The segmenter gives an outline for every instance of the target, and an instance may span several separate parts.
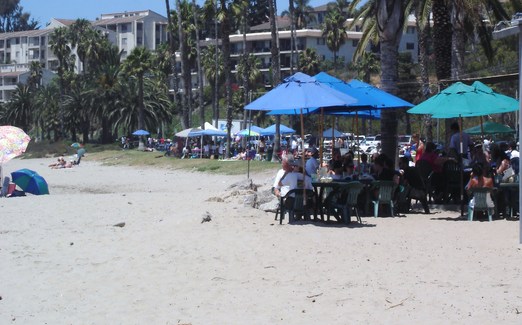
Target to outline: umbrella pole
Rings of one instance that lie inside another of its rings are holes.
[[[461,161],[460,172],[460,197],[461,213],[461,217],[463,217],[464,213],[464,182],[463,178],[464,176],[463,169],[463,165]],[[462,161],[464,155],[463,146],[463,134],[462,136],[463,130],[462,128],[463,124],[463,120],[461,115],[459,115],[459,120],[460,126],[459,130],[460,130],[459,134],[460,140],[460,150],[461,158],[460,160]]]
[[[250,155],[249,142],[249,138],[251,131],[251,127],[252,123],[250,123],[251,115],[251,110],[249,110],[249,119],[248,136],[246,137],[247,141],[246,140],[247,154],[247,179],[249,179],[250,161],[249,157]]]
[[[358,166],[360,163],[360,145],[358,135],[359,135],[358,124],[358,111],[356,111],[355,123],[356,137],[357,153],[358,155],[357,162]]]
[[[320,132],[319,135],[320,135],[319,140],[319,167],[323,167],[323,149],[324,139],[323,135],[324,129],[324,108],[321,107],[321,121],[319,125]]]
[[[306,185],[306,175],[305,162],[304,145],[303,140],[304,142],[304,123],[303,110],[301,107],[300,112],[300,116],[301,136],[301,156],[302,166],[303,186],[303,192],[304,204],[305,208],[307,205],[307,201],[306,188],[305,183]]]
[[[481,133],[482,147],[484,151],[484,133],[483,118],[484,117],[480,116]]]

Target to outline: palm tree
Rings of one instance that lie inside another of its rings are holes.
[[[172,100],[174,107],[179,107],[178,98],[177,96],[178,92],[178,72],[175,55],[177,48],[175,37],[175,23],[173,23],[173,18],[176,17],[175,13],[171,12],[170,7],[169,0],[165,0],[167,16],[168,20],[168,40],[169,52],[171,53],[170,58],[171,70],[173,75],[171,80],[172,84],[173,93]]]
[[[86,67],[87,48],[84,46],[86,43],[86,38],[94,36],[88,31],[92,31],[92,27],[90,22],[85,19],[77,19],[74,23],[70,25],[68,30],[67,37],[72,47],[75,48],[79,59],[82,64],[81,74],[85,73]]]
[[[315,16],[311,15],[313,9],[310,5],[310,0],[294,0],[295,7],[294,10],[294,15],[296,23],[296,29],[303,29],[307,28],[309,23],[315,22]]]
[[[314,75],[320,72],[320,60],[318,54],[314,48],[306,48],[304,51],[299,53],[299,64],[298,69],[303,72],[309,75]]]
[[[278,33],[276,25],[276,12],[277,12],[275,0],[269,0],[270,23],[271,37],[271,53],[272,67],[271,65],[272,73],[272,87],[274,87],[279,83],[281,79],[280,70],[280,56],[279,48]],[[278,162],[278,158],[277,153],[280,149],[280,124],[281,120],[280,115],[276,115],[276,126],[273,149],[272,162]]]
[[[405,9],[403,1],[399,0],[377,0],[375,6],[376,22],[378,27],[381,50],[381,79],[382,89],[387,92],[393,94],[397,94],[398,66],[398,47],[401,39],[405,16]],[[396,112],[393,110],[383,110],[381,116],[381,129],[383,153],[395,160],[398,155],[396,154],[397,148],[397,124]]]
[[[205,117],[205,113],[203,93],[203,77],[201,59],[201,51],[199,41],[199,16],[197,12],[198,6],[197,8],[195,0],[192,0],[192,4],[194,24],[195,40],[197,56],[196,55],[197,60],[198,80],[198,100],[200,112],[200,120],[201,128],[204,129]]]
[[[59,86],[54,83],[49,84],[49,85],[41,87],[36,94],[35,101],[36,104],[33,111],[37,133],[40,129],[42,133],[41,137],[50,140],[51,138],[51,131],[54,135],[54,140],[58,140],[58,131],[60,127],[59,110],[60,105],[59,98],[56,94],[59,93]]]
[[[241,82],[243,89],[244,107],[249,103],[249,98],[250,86],[248,81],[249,67],[248,60],[247,37],[246,37],[248,26],[248,16],[249,2],[244,0],[239,0],[231,5],[232,11],[235,17],[237,17],[242,32],[243,40],[242,44],[243,50],[242,56],[239,61],[242,66],[241,74],[238,68],[237,75],[241,77]],[[246,128],[247,122],[247,111],[243,109],[243,117],[244,125]],[[244,138],[243,143],[244,147],[246,144],[246,138]]]
[[[371,74],[379,73],[380,69],[380,65],[377,57],[374,53],[370,52],[362,52],[364,53],[351,63],[352,70],[355,70],[357,78],[367,83],[371,83]]]
[[[69,45],[67,28],[63,27],[58,28],[54,29],[50,36],[49,43],[51,49],[58,59],[59,66],[58,67],[58,74],[60,82],[60,107],[65,90],[65,74],[69,71],[70,67],[71,48]],[[63,108],[60,108],[60,118],[61,123],[60,132],[60,137],[63,137],[65,135],[64,130],[64,123]]]
[[[333,52],[334,56],[334,66],[337,70],[337,54],[341,46],[345,44],[347,37],[347,29],[345,25],[346,19],[341,11],[335,10],[329,10],[327,15],[325,19],[325,23],[323,29],[323,36],[326,37],[326,43],[329,50]]]
[[[30,64],[29,69],[29,77],[27,83],[29,87],[32,91],[33,90],[39,89],[43,73],[42,66],[41,62],[36,61],[32,61]]]
[[[220,0],[219,19],[221,23],[221,29],[222,49],[224,61],[223,62],[225,81],[225,92],[227,123],[227,134],[226,157],[230,157],[231,147],[231,141],[232,115],[233,110],[232,103],[232,88],[230,48],[230,40],[229,36],[231,31],[230,9],[227,5],[227,0]]]
[[[183,128],[187,128],[190,127],[190,119],[192,110],[191,105],[191,78],[189,58],[189,50],[187,42],[188,42],[186,32],[187,32],[186,23],[190,20],[191,14],[186,1],[182,3],[180,0],[176,0],[176,4],[178,24],[178,36],[180,44],[180,48],[179,48],[181,60],[181,74],[183,82],[183,87],[181,107],[182,116],[181,117],[181,123]]]
[[[151,54],[149,50],[143,47],[135,47],[123,63],[123,70],[127,75],[136,77],[138,84],[138,103],[139,107],[138,114],[138,129],[144,129],[144,95],[143,91],[144,77],[147,72],[151,69]],[[140,139],[139,149],[144,150],[144,144],[141,138]]]
[[[15,125],[27,131],[31,125],[33,121],[33,112],[32,112],[34,104],[33,99],[33,95],[31,91],[29,86],[25,85],[19,84],[13,93],[6,107],[4,118],[7,121],[11,124]]]
[[[213,45],[211,45],[202,51],[202,64],[206,80],[208,81],[212,88],[212,100],[214,111],[214,118],[216,121],[220,118],[217,109],[217,103],[219,99],[219,91],[217,91],[223,83],[224,79],[224,74],[223,67],[224,69],[223,57],[222,53],[218,49],[216,57],[216,47]]]

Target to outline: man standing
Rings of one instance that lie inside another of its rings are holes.
[[[319,163],[318,159],[319,155],[317,148],[313,147],[307,151],[309,156],[309,158],[306,163],[305,167],[306,173],[310,176],[312,176],[312,174],[317,174],[317,171],[319,167]]]
[[[462,132],[462,149],[461,151],[460,140],[461,142],[460,128],[458,122],[452,123],[450,128],[453,133],[450,139],[449,149],[455,149],[460,156],[464,158],[469,159],[469,146],[471,142],[470,137],[466,132]]]

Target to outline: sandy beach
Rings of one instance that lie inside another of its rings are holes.
[[[80,166],[68,169],[53,170],[47,167],[53,159],[15,159],[4,165],[4,176],[17,169],[28,168],[39,172],[49,183],[50,195],[0,199],[0,324],[522,324],[522,246],[518,244],[518,220],[466,221],[458,218],[459,212],[435,210],[431,215],[409,214],[405,217],[387,218],[363,217],[363,224],[346,226],[331,223],[303,222],[290,225],[274,221],[274,214],[243,205],[243,196],[231,196],[230,185],[245,179],[247,175],[233,176],[215,175],[156,168],[110,167],[85,159]],[[273,175],[267,172],[251,175],[255,183],[267,190]],[[208,211],[212,221],[201,222]]]

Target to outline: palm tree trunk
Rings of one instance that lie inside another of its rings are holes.
[[[445,0],[432,0],[433,24],[433,40],[435,60],[437,80],[446,80],[451,77],[452,47],[452,35],[453,31],[451,23],[449,10]],[[445,119],[445,129],[450,131],[451,119]],[[449,145],[450,134],[446,131],[445,139],[445,143]]]
[[[193,8],[194,24],[195,28],[196,40],[197,63],[198,75],[198,101],[200,112],[200,120],[201,128],[204,129],[205,117],[205,113],[203,93],[203,75],[201,61],[201,51],[199,41],[199,26],[196,7],[197,8],[195,0],[192,0]]]
[[[145,128],[144,125],[144,101],[143,84],[143,80],[144,76],[139,74],[138,79],[138,86],[139,98],[138,96],[139,104],[139,110],[138,125],[138,129],[142,130]],[[145,147],[144,145],[143,136],[139,136],[139,147],[138,149],[143,151]]]
[[[171,81],[173,91],[172,102],[173,100],[174,107],[178,108],[179,106],[177,94],[179,89],[177,76],[178,74],[176,61],[175,56],[176,49],[174,35],[173,36],[174,28],[172,22],[169,0],[165,0],[166,5],[166,9],[168,21],[169,37],[168,39],[169,43],[170,58],[171,70],[173,75]],[[170,84],[169,87],[170,89]]]
[[[419,23],[419,19],[417,19],[418,42],[419,44],[419,59],[422,97],[421,98],[422,102],[423,101],[429,98],[430,94],[429,81],[429,76],[428,65],[429,63],[428,42],[430,35],[430,24],[428,20],[423,27]],[[426,131],[426,137],[427,141],[433,141],[433,125],[432,121],[431,116],[427,115],[424,118],[424,123]]]
[[[222,45],[222,49],[224,60],[225,87],[226,97],[227,130],[226,158],[230,157],[231,149],[231,139],[232,117],[232,102],[231,79],[230,41],[229,37],[230,33],[230,21],[229,13],[226,0],[221,0],[221,10],[223,13],[223,18],[221,27]]]
[[[182,116],[181,121],[182,127],[186,128],[190,127],[190,119],[189,115],[190,109],[188,100],[190,84],[190,71],[188,65],[187,52],[185,40],[185,36],[182,25],[183,19],[181,11],[181,4],[180,0],[176,1],[178,20],[178,32],[180,45],[181,67],[181,73],[183,81],[183,88],[184,90],[182,94],[181,107]],[[186,77],[187,73],[188,73],[189,78]]]
[[[278,33],[276,23],[276,4],[275,0],[269,0],[270,27],[271,31],[271,47],[272,69],[272,85],[273,89],[281,80],[280,71],[280,59],[279,54]],[[281,147],[280,142],[281,142],[280,131],[280,121],[281,123],[280,115],[276,115],[276,133],[274,139],[273,149],[272,162],[278,162],[277,152],[279,152]]]
[[[402,34],[402,28],[405,17],[403,5],[401,0],[376,0],[377,18],[377,22],[381,47],[381,75],[382,89],[387,92],[393,94],[398,94],[397,82],[398,78],[398,48]],[[397,130],[398,122],[396,110],[383,110],[381,116],[382,151],[397,164]]]

